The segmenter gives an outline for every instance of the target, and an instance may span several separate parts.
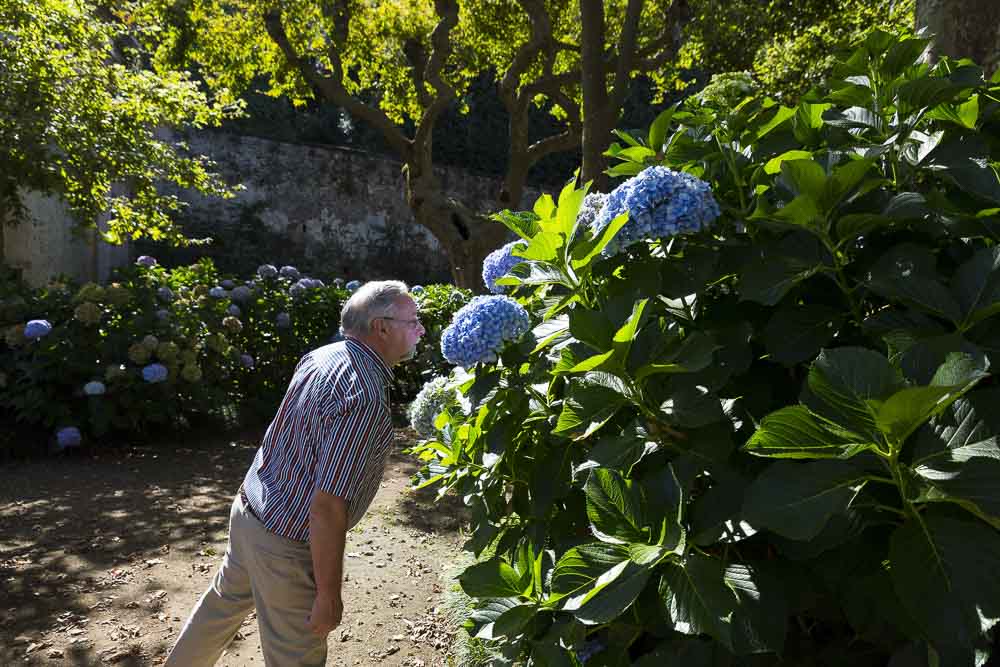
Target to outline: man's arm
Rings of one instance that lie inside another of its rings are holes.
[[[340,624],[343,608],[341,593],[343,574],[343,558],[345,547],[348,518],[348,509],[345,499],[316,489],[310,505],[309,520],[310,548],[317,591],[309,624],[313,632],[324,636]]]

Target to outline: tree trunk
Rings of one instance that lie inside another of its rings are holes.
[[[916,0],[915,21],[917,30],[925,28],[933,34],[933,42],[927,54],[928,60],[934,63],[941,55],[956,58],[969,57],[984,68],[989,78],[1000,64],[1000,3],[996,0]]]
[[[581,76],[583,103],[583,124],[581,182],[594,180],[594,189],[604,191],[607,179],[604,173],[605,161],[603,154],[609,144],[611,133],[617,118],[609,118],[612,114],[610,109],[607,79],[607,68],[604,55],[605,37],[605,18],[603,0],[580,0],[581,36]]]
[[[431,174],[417,172],[411,163],[406,170],[406,189],[407,201],[415,216],[416,222],[430,231],[440,243],[448,258],[454,283],[460,287],[469,289],[478,294],[485,292],[481,274],[484,258],[504,243],[509,233],[505,226],[471,210],[459,202],[443,195],[443,189],[437,179]]]

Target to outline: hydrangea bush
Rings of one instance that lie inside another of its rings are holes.
[[[531,211],[496,216],[524,241],[527,267],[502,281],[514,288],[506,298],[526,312],[532,328],[514,343],[486,351],[470,314],[480,312],[489,332],[500,329],[476,299],[456,315],[455,334],[441,337],[447,357],[472,368],[458,386],[470,410],[443,412],[440,432],[413,449],[426,464],[414,482],[454,491],[471,509],[468,549],[483,558],[458,578],[476,606],[465,625],[473,636],[498,643],[502,664],[559,665],[841,666],[934,665],[981,667],[997,661],[1000,615],[1000,494],[1000,424],[995,406],[1000,394],[991,364],[1000,350],[1000,183],[1000,76],[990,81],[969,61],[919,62],[927,40],[875,31],[833,70],[835,78],[791,109],[759,95],[732,107],[710,95],[662,112],[644,137],[620,132],[611,173],[629,179],[604,201],[571,184],[556,197],[542,196]]]
[[[436,418],[450,403],[455,401],[455,388],[451,386],[449,377],[443,376],[437,376],[424,385],[411,404],[408,411],[411,426],[421,437],[428,438],[434,436],[437,432],[435,425]]]
[[[149,255],[119,271],[108,285],[77,285],[62,279],[36,291],[15,280],[0,281],[0,415],[54,434],[56,429],[74,426],[87,444],[100,443],[120,432],[137,438],[156,424],[181,425],[203,419],[261,419],[273,413],[303,352],[332,341],[338,333],[340,308],[349,295],[342,283],[328,286],[321,280],[303,275],[288,266],[262,265],[249,280],[219,274],[209,260],[170,270]],[[451,293],[463,294],[448,286],[429,285],[420,299],[428,335],[416,360],[396,368],[396,398],[404,401],[414,396],[428,375],[447,371],[437,346],[442,326],[461,303],[452,302]]]

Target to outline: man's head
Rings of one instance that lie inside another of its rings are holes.
[[[360,340],[371,347],[391,366],[414,357],[417,343],[425,331],[419,320],[417,306],[409,295],[407,285],[399,281],[373,281],[365,284],[352,294],[343,307],[341,314],[341,330],[344,335]]]

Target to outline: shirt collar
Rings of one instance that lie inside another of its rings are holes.
[[[345,339],[348,346],[351,346],[361,352],[369,361],[371,365],[382,379],[387,386],[391,385],[394,379],[394,374],[391,368],[385,362],[382,357],[366,344],[355,338],[347,337]]]

